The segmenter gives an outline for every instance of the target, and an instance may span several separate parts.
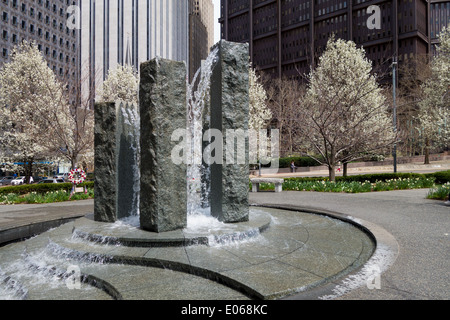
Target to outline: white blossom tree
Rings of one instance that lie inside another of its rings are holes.
[[[330,180],[335,181],[335,167],[340,162],[347,162],[361,158],[365,153],[369,153],[390,145],[396,140],[392,128],[392,123],[381,87],[378,84],[375,76],[371,74],[372,68],[371,62],[365,57],[365,51],[361,48],[357,48],[354,42],[331,37],[327,44],[326,50],[320,58],[317,68],[310,73],[308,89],[303,103],[300,132],[303,138],[309,142],[319,156],[307,154],[318,162],[328,166]]]
[[[422,86],[422,98],[419,104],[420,109],[417,118],[419,124],[419,128],[425,143],[425,164],[429,164],[429,155],[431,146],[447,146],[450,142],[450,125],[449,121],[450,117],[450,28],[444,28],[439,35],[439,45],[437,48],[437,56],[431,61],[431,75],[428,79]]]
[[[36,44],[24,42],[12,50],[10,62],[5,64],[0,72],[0,154],[3,162],[12,163],[22,163],[28,180],[33,170],[34,161],[52,158],[53,154],[47,140],[55,133],[53,111],[65,104],[65,100],[63,88],[37,48]]]
[[[93,150],[93,138],[94,120],[92,110],[78,105],[70,105],[68,101],[69,95],[65,85],[58,80],[52,70],[48,67],[46,62],[34,43],[23,42],[22,44],[13,49],[10,62],[4,65],[0,73],[0,123],[2,130],[0,152],[3,162],[11,164],[23,162],[26,175],[31,175],[33,171],[33,164],[41,160],[57,162],[61,160],[65,160],[75,167],[79,158],[89,156]]]
[[[249,129],[258,131],[259,130],[265,128],[272,117],[272,113],[267,104],[267,95],[266,91],[260,81],[260,77],[253,68],[250,68],[249,73]]]
[[[260,80],[260,77],[251,66],[249,69],[249,129],[252,134],[256,134],[255,138],[256,145],[252,145],[250,148],[250,158],[253,162],[257,160],[261,166],[261,157],[267,156],[267,154],[261,155],[258,147],[261,143],[260,136],[260,130],[266,129],[268,124],[272,117],[272,113],[267,104],[267,94]]]
[[[100,101],[105,102],[114,102],[119,100],[125,102],[138,103],[138,95],[139,81],[137,73],[132,66],[128,65],[123,66],[119,65],[116,69],[109,70],[108,72],[107,79],[103,83],[102,87],[99,92]]]

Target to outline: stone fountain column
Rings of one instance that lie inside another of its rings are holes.
[[[184,228],[187,224],[187,197],[186,164],[174,164],[171,157],[172,150],[180,141],[172,141],[172,133],[178,129],[186,129],[186,68],[185,63],[156,58],[140,65],[140,93],[141,141],[141,178],[140,201],[140,221],[142,229],[155,232],[165,232]]]
[[[139,138],[138,120],[139,118],[136,105],[119,102],[97,103],[94,108],[95,120],[95,190],[94,218],[98,222],[111,222],[134,215],[138,215],[139,189],[139,148],[138,144]]]
[[[212,72],[211,87],[210,128],[221,132],[223,136],[223,149],[215,151],[222,155],[223,163],[212,163],[210,169],[210,188],[211,214],[222,222],[229,223],[249,221],[249,206],[248,202],[249,184],[249,172],[248,139],[249,101],[249,51],[248,44],[235,43],[222,40],[215,46],[219,46],[218,61]],[[232,136],[235,132],[238,137],[236,141]],[[241,145],[239,147],[239,141],[242,137],[244,139]]]

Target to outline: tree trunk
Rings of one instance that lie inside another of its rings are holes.
[[[334,165],[329,165],[329,180],[334,182],[336,179],[335,169],[335,165],[333,164]]]
[[[430,159],[429,155],[430,143],[429,139],[427,136],[425,143],[425,159],[424,164],[430,164]]]
[[[345,162],[343,164],[343,176],[346,177],[348,176],[348,164],[349,163]]]
[[[76,169],[78,164],[78,154],[74,155],[76,154],[72,155],[71,160],[71,167],[72,165],[71,169]]]
[[[26,159],[25,162],[24,166],[25,170],[25,180],[24,184],[29,184],[30,182],[30,178],[32,175],[33,159],[28,159],[28,162]]]

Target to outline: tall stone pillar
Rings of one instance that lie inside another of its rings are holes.
[[[141,178],[140,201],[140,221],[142,229],[155,232],[164,232],[184,228],[187,224],[187,195],[186,164],[174,164],[171,157],[173,148],[181,141],[172,141],[172,133],[178,129],[186,129],[186,67],[184,63],[157,58],[141,64],[140,73],[140,106],[141,128]]]
[[[139,171],[138,167],[139,157],[139,134],[137,106],[121,102],[99,103],[94,106],[95,120],[95,192],[94,217],[97,222],[114,222],[119,219],[138,214],[139,190]]]
[[[221,132],[223,136],[223,149],[214,151],[223,159],[222,163],[213,163],[210,168],[211,176],[210,182],[211,186],[210,196],[211,206],[211,214],[222,222],[229,223],[248,221],[249,217],[248,195],[249,191],[249,172],[248,139],[246,135],[248,131],[249,107],[249,49],[247,44],[228,42],[223,40],[216,44],[219,48],[218,61],[213,70],[211,84],[211,112],[210,126],[213,131]],[[232,138],[235,133],[238,139]]]

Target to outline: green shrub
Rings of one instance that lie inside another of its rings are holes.
[[[450,191],[450,182],[447,182],[447,183],[440,186],[435,187],[431,189],[430,190],[427,196],[428,199],[444,200],[448,200],[450,201],[449,197]]]
[[[445,184],[449,182],[450,182],[450,170],[446,170],[448,171],[442,171],[429,174],[426,174],[426,176],[430,175],[434,177],[435,179],[435,183],[438,184]]]
[[[377,173],[373,174],[358,175],[343,177],[336,177],[336,181],[354,181],[361,182],[368,181],[372,183],[376,183],[378,181],[396,180],[401,179],[414,179],[418,178],[421,179],[426,177],[422,174],[414,173]]]
[[[83,200],[89,199],[94,197],[94,192],[93,188],[87,188],[86,193],[76,193],[71,196],[71,192],[64,189],[43,192],[39,192],[33,191],[29,193],[22,195],[16,193],[4,194],[0,194],[0,204],[36,204],[51,203],[68,201]]]
[[[436,184],[444,184],[450,181],[450,170],[427,174],[413,173],[379,173],[359,175],[353,175],[345,177],[340,176],[336,177],[336,182],[341,182],[345,181],[350,182],[354,181],[359,182],[363,182],[368,181],[372,183],[376,183],[378,181],[382,181],[404,179],[424,179],[426,178],[433,179]],[[308,181],[328,181],[330,177],[326,176],[327,177],[300,177],[286,178],[285,181],[297,181],[301,182]]]
[[[45,193],[51,191],[55,191],[64,190],[70,192],[73,186],[73,183],[62,183],[58,184],[35,184],[15,186],[0,188],[0,194],[16,194],[23,195],[34,192],[39,193]],[[82,187],[86,186],[88,188],[94,188],[94,182],[86,182],[77,186]]]
[[[283,190],[302,191],[333,192],[357,193],[379,191],[402,190],[424,188],[430,188],[434,186],[434,178],[423,178],[403,178],[371,182],[367,180],[363,181],[343,181],[331,182],[326,179],[318,180],[311,180],[294,178],[292,179],[286,179],[283,185]]]
[[[320,166],[321,164],[315,160],[309,157],[287,157],[283,158],[279,158],[279,168],[290,168],[291,162],[294,161],[295,165],[298,167],[309,167]],[[264,167],[268,167],[272,164],[267,164],[269,165],[261,165]]]

